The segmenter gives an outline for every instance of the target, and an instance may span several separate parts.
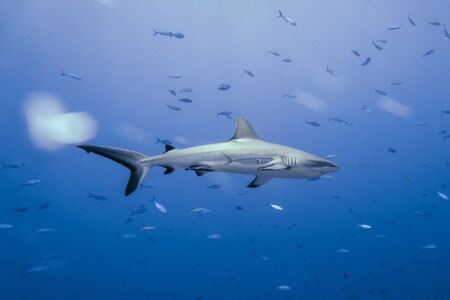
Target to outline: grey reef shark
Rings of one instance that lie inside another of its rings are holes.
[[[309,179],[316,178],[328,173],[338,171],[340,167],[331,161],[294,148],[261,140],[248,121],[241,116],[237,116],[235,123],[235,132],[232,138],[225,142],[202,145],[182,149],[178,149],[170,145],[165,145],[165,153],[158,155],[150,156],[126,149],[86,144],[77,146],[88,153],[92,152],[110,159],[130,169],[130,175],[125,192],[126,197],[135,191],[150,169],[154,166],[160,166],[166,169],[164,174],[170,174],[177,168],[183,168],[187,170],[193,170],[199,177],[211,171],[247,174],[253,174],[256,178],[246,187],[253,188],[261,186],[273,178]]]

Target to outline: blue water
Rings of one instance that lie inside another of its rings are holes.
[[[450,137],[439,131],[450,130],[450,85],[450,40],[444,39],[444,23],[450,27],[450,5],[448,1],[268,1],[29,1],[0,1],[0,140],[0,161],[5,164],[20,162],[26,166],[0,170],[0,223],[14,226],[0,230],[0,299],[450,299],[450,203],[437,194],[450,196]],[[160,167],[152,169],[143,183],[156,186],[139,190],[128,197],[123,196],[129,172],[122,166],[93,154],[87,155],[75,145],[83,142],[126,148],[150,155],[162,153],[165,148],[156,139],[167,139],[179,148],[224,141],[233,135],[234,121],[216,113],[224,110],[243,115],[263,139],[308,151],[323,157],[333,154],[340,170],[316,181],[274,179],[257,189],[245,189],[254,176],[213,173],[198,177],[181,169],[167,176]],[[47,150],[31,138],[32,127],[26,117],[27,103],[35,96],[58,98],[66,113],[83,112],[95,120],[98,129],[85,141],[64,143]],[[154,35],[152,30],[184,33],[184,38]],[[200,206],[212,210],[206,215],[189,214],[189,210]],[[194,101],[184,104],[169,93],[171,89]],[[278,10],[298,23],[294,27],[278,17]],[[151,201],[153,197],[168,209],[163,215]],[[40,179],[39,184],[19,187],[31,179]],[[104,201],[86,197],[91,193],[108,198]],[[60,75],[61,71],[73,73],[83,80]],[[34,231],[47,227],[57,230],[46,234]],[[222,92],[216,88],[224,82],[232,87]],[[205,239],[212,234],[221,234],[221,240]],[[130,216],[142,205],[148,211]],[[319,127],[304,124],[306,120],[320,123]],[[274,210],[268,203],[280,205],[283,211]],[[181,111],[170,110],[166,104],[181,107]],[[137,235],[137,239],[120,238],[125,234]],[[154,226],[155,230],[141,231],[142,226]],[[194,92],[179,93],[182,88],[192,88]],[[250,70],[256,77],[251,77],[242,70]],[[26,272],[42,266],[41,272]],[[288,291],[277,288],[283,285],[291,287]],[[26,213],[12,210],[26,207]],[[217,183],[220,189],[206,188]],[[370,64],[360,66],[370,56]],[[175,80],[167,75],[182,75]],[[350,52],[357,49],[360,58]],[[37,211],[46,202],[50,206]]]

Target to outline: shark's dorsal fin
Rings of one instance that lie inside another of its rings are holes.
[[[235,122],[235,132],[233,136],[230,140],[243,139],[241,138],[260,140],[259,136],[258,136],[253,128],[250,123],[241,116],[237,116]]]

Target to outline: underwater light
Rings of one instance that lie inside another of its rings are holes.
[[[25,101],[24,112],[28,127],[28,132],[34,145],[44,150],[53,151],[60,149],[66,144],[73,144],[87,141],[95,136],[97,128],[96,120],[90,114],[83,112],[64,113],[64,108],[60,101],[56,96],[49,94],[34,94]]]

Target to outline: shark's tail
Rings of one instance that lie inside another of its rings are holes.
[[[159,33],[154,29],[153,28],[153,33],[154,31],[153,36],[155,36]]]
[[[282,10],[278,10],[279,14],[277,17],[283,17],[283,15],[281,11]]]
[[[89,145],[79,145],[78,147],[84,150],[88,153],[92,152],[110,159],[126,167],[130,170],[130,176],[126,188],[125,192],[125,196],[127,196],[134,192],[141,182],[146,175],[149,170],[152,166],[148,160],[146,161],[143,160],[149,157],[140,153],[125,149],[116,148],[103,146]]]

